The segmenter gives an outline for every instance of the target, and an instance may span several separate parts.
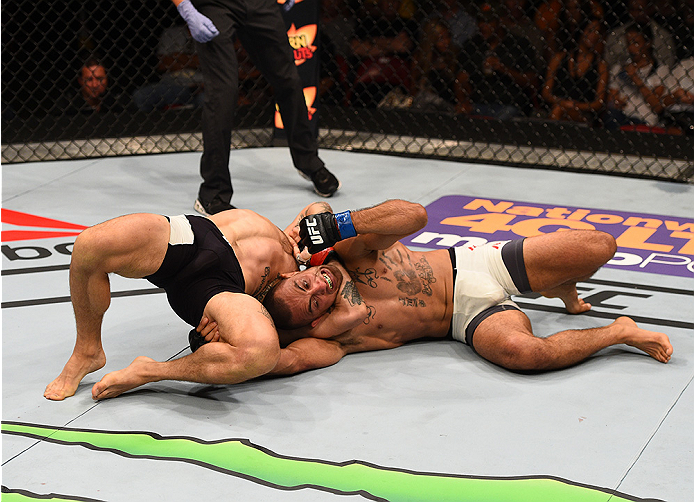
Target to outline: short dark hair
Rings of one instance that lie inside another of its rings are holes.
[[[275,284],[268,292],[263,301],[263,304],[270,314],[276,327],[279,329],[290,330],[302,327],[303,325],[299,321],[295,320],[291,309],[287,302],[277,294],[278,286],[284,283],[287,279],[282,279]]]
[[[86,59],[82,67],[85,68],[95,66],[103,66],[100,59],[95,56],[91,56],[87,59]]]

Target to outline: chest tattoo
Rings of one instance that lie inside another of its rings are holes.
[[[424,256],[422,256],[419,262],[415,263],[414,266],[421,281],[422,285],[422,292],[430,297],[432,294],[431,284],[436,282],[432,268]]]
[[[361,267],[357,267],[353,270],[347,270],[353,281],[362,284],[367,285],[372,288],[376,288],[377,286],[376,279],[380,278],[378,274],[376,269],[371,267],[364,270],[365,271],[360,270]]]
[[[367,311],[367,315],[363,322],[365,324],[369,324],[372,319],[375,318],[376,311],[375,307],[367,305],[366,304]]]
[[[264,268],[264,273],[261,277],[261,282],[254,292],[253,291],[252,296],[262,303],[264,299],[268,293],[280,279],[280,274],[277,274],[275,278],[271,280],[269,279],[271,270],[269,266]]]
[[[423,255],[418,262],[413,262],[409,253],[403,254],[397,249],[397,256],[390,257],[384,254],[381,261],[385,264],[388,262],[393,266],[388,266],[397,281],[397,285],[398,289],[407,295],[412,296],[421,293],[430,297],[433,293],[431,286],[436,280],[432,268]]]
[[[426,303],[422,300],[417,298],[402,297],[397,298],[403,306],[406,307],[426,307]]]
[[[348,281],[345,285],[343,289],[343,297],[348,301],[351,306],[357,305],[361,305],[363,302],[363,300],[355,285],[353,281]]]
[[[367,315],[362,323],[368,324],[375,315],[375,307],[367,305],[364,301],[361,295],[357,289],[353,281],[348,281],[345,285],[342,296],[349,302],[350,306],[360,305],[363,303],[367,310]]]

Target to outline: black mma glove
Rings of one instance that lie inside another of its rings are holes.
[[[339,241],[351,237],[356,236],[356,232],[352,223],[349,211],[335,214],[327,212],[307,216],[301,220],[299,224],[300,230],[300,249],[306,247],[312,255],[324,249],[332,246]]]

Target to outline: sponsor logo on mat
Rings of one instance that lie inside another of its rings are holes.
[[[467,245],[471,246],[480,245],[490,241],[509,240],[538,235],[566,229],[595,229],[607,232],[616,238],[619,250],[606,267],[685,277],[694,277],[694,219],[590,208],[553,205],[456,195],[442,197],[427,206],[429,223],[423,230],[406,238],[402,242],[409,246],[434,249]]]

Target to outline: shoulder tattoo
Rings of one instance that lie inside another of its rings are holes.
[[[261,304],[260,305],[260,313],[264,316],[270,321],[273,328],[275,328],[274,322],[268,310]]]

